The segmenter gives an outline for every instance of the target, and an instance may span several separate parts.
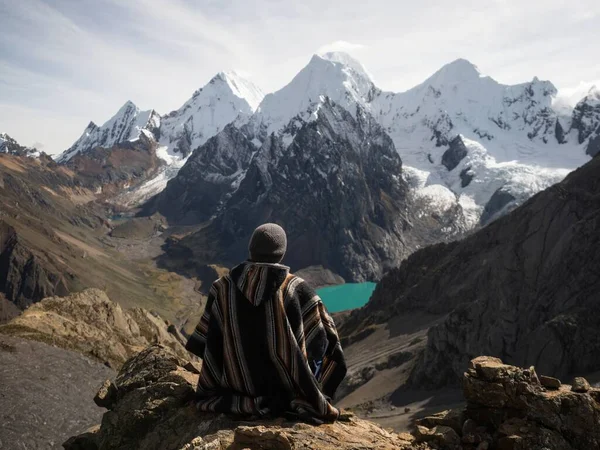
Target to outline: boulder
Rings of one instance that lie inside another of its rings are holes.
[[[576,377],[573,382],[572,389],[573,392],[584,393],[588,392],[591,388],[590,384],[589,383],[585,378],[581,377]]]
[[[560,380],[556,378],[542,375],[539,376],[539,377],[541,384],[545,387],[549,389],[559,389],[562,385]]]

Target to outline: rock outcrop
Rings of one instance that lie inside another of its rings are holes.
[[[155,344],[127,361],[114,382],[107,381],[95,398],[96,403],[108,409],[100,425],[85,433],[71,438],[63,446],[68,450],[155,449],[160,450],[323,449],[361,450],[374,449],[426,450],[430,449],[453,450],[587,450],[600,447],[600,390],[588,386],[583,389],[562,385],[557,388],[544,387],[533,367],[526,369],[505,365],[498,358],[478,357],[472,361],[463,376],[466,405],[464,409],[447,411],[417,420],[416,428],[412,434],[387,432],[370,422],[360,419],[349,413],[344,413],[338,422],[319,426],[290,422],[282,418],[266,420],[245,420],[239,417],[201,413],[193,405],[199,367],[177,356],[168,348]]]
[[[467,156],[468,151],[460,135],[459,135],[450,141],[448,150],[446,150],[442,156],[442,164],[450,171],[457,167],[460,162]]]
[[[519,450],[584,450],[600,448],[600,389],[586,388],[582,390],[574,386],[544,387],[534,368],[524,369],[504,364],[499,359],[490,357],[479,357],[472,360],[463,378],[464,395],[467,405],[464,410],[446,412],[417,421],[417,441],[436,441],[440,448]]]
[[[510,363],[526,366],[533,365],[549,376],[564,377],[570,374],[600,371],[600,342],[597,337],[600,324],[600,252],[593,250],[600,246],[600,160],[598,157],[571,174],[562,182],[540,193],[512,212],[463,240],[429,247],[414,253],[396,269],[390,271],[377,286],[369,303],[346,319],[341,334],[350,336],[374,323],[385,323],[399,317],[407,318],[419,312],[435,315],[441,320],[429,330],[425,353],[410,379],[420,386],[440,386],[460,381],[463,369],[471,358],[481,354],[497,356]]]
[[[51,297],[38,302],[7,324],[0,326],[0,334],[16,336],[48,343],[70,350],[74,350],[117,369],[130,357],[154,343],[160,343],[167,346],[180,356],[187,356],[182,339],[175,328],[156,315],[141,308],[125,310],[119,305],[111,301],[103,291],[96,289],[88,289],[82,292],[65,297]]]
[[[161,346],[152,346],[128,361],[121,370],[114,383],[112,393],[108,398],[104,388],[96,399],[109,409],[103,416],[101,427],[72,438],[63,445],[68,450],[129,449],[162,450],[279,449],[283,450],[298,449],[345,450],[356,449],[405,449],[413,439],[409,436],[390,433],[371,423],[347,414],[343,420],[330,425],[315,426],[278,419],[255,421],[246,421],[223,415],[215,415],[198,412],[194,405],[194,393],[198,378],[198,367],[176,356],[171,350]]]

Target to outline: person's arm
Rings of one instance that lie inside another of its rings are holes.
[[[211,317],[211,313],[216,296],[216,290],[213,284],[210,290],[205,309],[200,321],[195,328],[194,331],[188,340],[185,348],[192,353],[203,359],[204,355]]]
[[[335,325],[333,320],[327,311],[320,297],[305,282],[299,289],[299,293],[302,298],[302,315],[306,344],[307,357],[309,364],[319,383],[324,394],[332,399],[336,390],[346,374],[347,369],[345,360]]]
[[[321,300],[319,302],[319,312],[327,337],[328,346],[321,366],[320,375],[318,379],[320,383],[324,394],[333,399],[336,390],[346,375],[347,368],[345,359],[335,324]]]

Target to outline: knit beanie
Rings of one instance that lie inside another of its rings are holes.
[[[287,246],[287,239],[286,234],[282,227],[273,223],[266,223],[255,229],[249,243],[249,252],[250,260],[254,262],[279,263],[283,259]]]

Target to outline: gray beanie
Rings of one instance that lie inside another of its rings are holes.
[[[283,259],[287,246],[287,239],[286,234],[282,227],[273,223],[266,223],[255,229],[249,243],[249,252],[250,260],[254,262],[279,263]]]

